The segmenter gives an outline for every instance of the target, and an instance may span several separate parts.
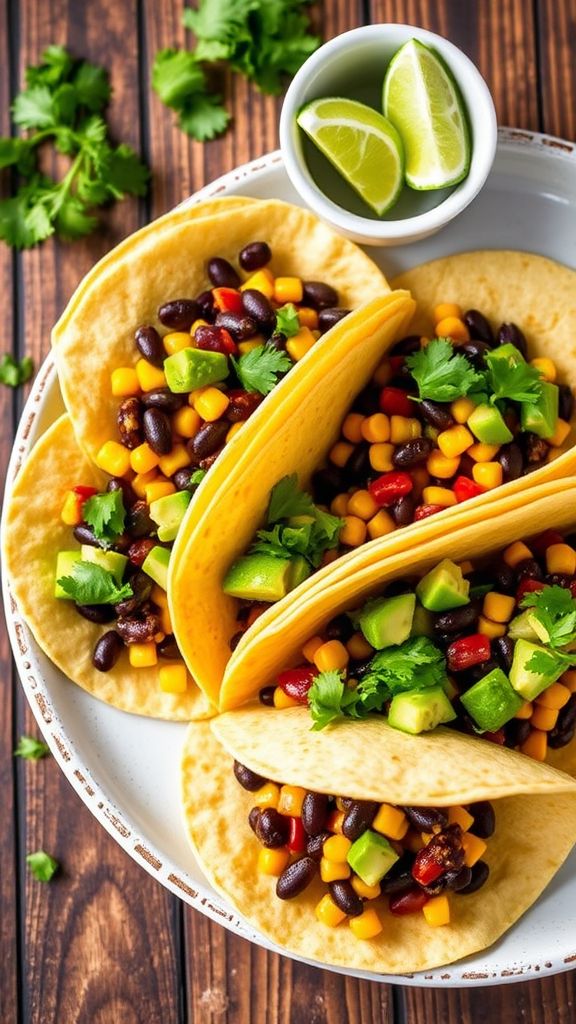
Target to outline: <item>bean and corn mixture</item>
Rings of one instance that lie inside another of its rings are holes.
[[[489,877],[489,865],[482,859],[496,827],[493,806],[487,801],[464,806],[440,807],[395,806],[391,804],[337,797],[269,781],[235,760],[233,773],[242,787],[252,793],[253,805],[247,820],[260,844],[257,865],[258,873],[276,878],[276,896],[283,900],[295,899],[319,876],[327,889],[315,908],[316,919],[332,929],[347,921],[355,938],[370,940],[386,930],[386,911],[397,917],[421,912],[430,927],[450,925],[450,903],[454,895],[463,896],[479,891]]]
[[[260,691],[261,703],[279,708],[308,704],[316,730],[343,716],[360,718],[371,713],[384,714],[392,726],[417,735],[442,724],[519,751],[539,761],[545,761],[549,749],[556,750],[573,742],[576,728],[576,537],[568,540],[552,528],[527,542],[517,540],[477,569],[470,561],[457,565],[446,558],[419,580],[396,581],[380,596],[353,613],[340,615],[302,647],[303,663],[278,674],[276,684]]]
[[[166,693],[184,693],[188,685],[186,669],[175,642],[166,599],[166,581],[170,549],[193,493],[220,452],[294,363],[303,358],[321,335],[350,312],[338,306],[338,293],[327,283],[273,275],[268,267],[273,255],[267,243],[254,240],[238,253],[239,271],[221,256],[210,259],[206,269],[211,287],[194,298],[171,299],[158,309],[158,320],[166,330],[163,336],[152,324],[141,325],[135,332],[136,365],[116,368],[111,375],[111,394],[120,399],[117,415],[118,436],[105,442],[96,456],[97,465],[111,477],[104,495],[78,482],[65,495],[61,516],[83,548],[59,554],[55,597],[74,600],[79,613],[93,623],[112,626],[95,643],[92,661],[98,671],[111,671],[126,646],[132,668],[153,667],[162,658],[158,672],[159,688]]]

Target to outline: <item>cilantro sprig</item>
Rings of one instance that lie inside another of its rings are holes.
[[[26,856],[26,862],[32,874],[37,881],[45,882],[49,882],[57,871],[59,867],[58,861],[41,849]]]
[[[237,377],[242,387],[246,390],[266,395],[274,389],[280,377],[291,368],[292,362],[286,353],[268,344],[259,346],[244,354],[237,360],[231,357]]]
[[[276,310],[276,330],[281,333],[287,338],[289,338],[297,334],[300,329],[300,323],[297,310],[293,303],[288,303]]]
[[[111,572],[94,563],[80,561],[73,564],[71,575],[62,577],[57,580],[59,586],[79,605],[103,604],[116,604],[134,595],[130,583],[118,585]]]
[[[14,751],[14,755],[23,759],[36,761],[41,759],[50,753],[48,745],[42,741],[27,735],[22,735],[19,739],[18,744]]]
[[[32,357],[26,356],[17,361],[9,354],[4,354],[0,360],[0,383],[15,388],[28,381],[34,372],[34,367]]]
[[[105,69],[87,62],[75,60],[62,46],[50,46],[44,51],[40,65],[28,67],[26,74],[26,88],[16,96],[12,109],[13,123],[30,134],[16,138],[0,138],[0,168],[14,168],[20,183],[14,195],[0,201],[0,239],[17,248],[28,248],[56,233],[61,238],[71,240],[93,232],[97,224],[94,209],[106,203],[123,198],[126,194],[145,195],[150,173],[128,145],[112,146],[107,136],[107,125],[101,115],[112,94]],[[38,159],[39,147],[49,142],[70,160],[70,167],[58,182],[41,171]]]
[[[452,343],[446,338],[438,338],[433,340],[425,347],[406,357],[406,364],[418,386],[419,398],[442,402],[449,402],[481,387],[485,375],[476,371],[468,360],[462,355],[455,353]]]
[[[109,492],[101,493],[92,496],[85,501],[83,507],[83,517],[85,521],[91,528],[96,538],[103,548],[108,548],[115,543],[124,530],[125,518],[125,510],[121,490]]]
[[[570,590],[560,586],[554,585],[545,587],[541,590],[525,594],[520,602],[522,608],[532,608],[531,617],[537,620],[543,628],[545,634],[543,638],[546,645],[554,649],[563,648],[576,641],[576,600],[572,595]]]
[[[317,507],[309,495],[299,490],[297,474],[282,478],[272,490],[267,515],[267,524],[269,528],[258,531],[256,538],[250,549],[251,553],[267,553],[279,558],[289,559],[302,555],[315,569],[319,566],[326,551],[337,546],[343,521]]]
[[[489,399],[492,404],[503,401],[513,401],[519,403],[532,403],[540,397],[542,392],[542,377],[540,371],[522,359],[518,360],[512,356],[502,357],[496,353],[487,353],[485,359],[487,368],[485,376],[486,385],[489,392]]]

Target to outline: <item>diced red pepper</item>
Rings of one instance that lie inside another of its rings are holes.
[[[221,312],[230,312],[241,313],[243,309],[242,304],[242,297],[240,291],[230,288],[223,287],[211,289],[215,307]]]
[[[486,488],[465,476],[461,475],[456,478],[453,485],[453,490],[458,502],[462,502],[470,499],[485,493]]]
[[[421,885],[428,885],[438,879],[445,869],[442,863],[437,860],[432,846],[427,846],[417,853],[411,872],[413,878]]]
[[[300,817],[290,817],[289,822],[289,837],[287,845],[290,852],[300,853],[305,851],[306,847],[306,834]]]
[[[482,738],[498,745],[504,745],[506,740],[504,729],[502,728],[494,732],[485,732],[482,734]]]
[[[564,537],[557,530],[549,529],[544,531],[536,537],[530,541],[530,547],[536,556],[543,557],[548,547],[555,544],[564,543]]]
[[[430,897],[421,889],[416,886],[395,896],[390,897],[389,902],[389,908],[391,913],[396,916],[402,916],[419,912],[428,901]]]
[[[381,390],[379,402],[381,411],[389,415],[397,415],[409,417],[413,415],[414,411],[414,407],[406,391],[399,388],[386,386]]]
[[[391,506],[400,498],[411,492],[413,488],[413,479],[409,473],[401,471],[393,471],[385,473],[370,483],[368,489],[371,495],[378,505],[383,506]]]
[[[432,515],[445,510],[446,506],[435,504],[425,504],[416,507],[414,511],[414,521],[418,521],[427,518]]]
[[[194,336],[194,341],[198,349],[212,351],[227,355],[235,355],[238,351],[237,346],[230,334],[225,328],[214,325],[200,325],[196,330]]]
[[[462,671],[489,660],[491,655],[490,640],[487,636],[477,633],[459,639],[450,644],[447,650],[447,663],[449,671]]]
[[[77,485],[72,488],[73,492],[77,495],[84,501],[98,493],[96,488],[92,486],[86,485]]]
[[[308,692],[315,678],[318,674],[318,670],[315,666],[309,665],[303,665],[296,668],[285,670],[278,675],[277,684],[288,696],[302,704],[306,704]]]
[[[531,579],[525,579],[520,582],[516,592],[516,600],[518,604],[525,594],[540,591],[547,585],[543,582]]]

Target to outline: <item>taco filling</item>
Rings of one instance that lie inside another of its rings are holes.
[[[398,580],[359,609],[332,620],[321,634],[311,637],[302,648],[303,664],[279,673],[276,684],[260,691],[261,703],[279,708],[303,704],[309,707],[316,730],[342,717],[361,718],[373,713],[385,715],[391,727],[416,735],[445,724],[544,761],[548,751],[565,747],[574,740],[576,720],[576,549],[557,530],[548,530],[526,543],[517,541],[479,565],[442,560],[419,579]]]

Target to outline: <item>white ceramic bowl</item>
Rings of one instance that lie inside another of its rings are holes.
[[[487,86],[476,67],[464,53],[441,36],[416,27],[399,24],[376,24],[353,30],[338,36],[319,48],[304,64],[294,78],[285,97],[280,120],[280,144],[287,171],[293,185],[306,203],[315,213],[348,238],[365,245],[394,245],[417,241],[437,232],[467,207],[484,185],[494,159],[497,140],[497,123],[493,102]],[[406,189],[398,204],[382,218],[361,215],[362,202],[305,137],[296,122],[296,116],[304,104],[316,98],[343,95],[379,107],[385,70],[394,53],[406,42],[414,37],[436,50],[449,66],[459,86],[467,109],[472,139],[472,156],[469,174],[460,184],[448,190],[419,192]],[[315,176],[327,185],[336,202],[318,187]]]

